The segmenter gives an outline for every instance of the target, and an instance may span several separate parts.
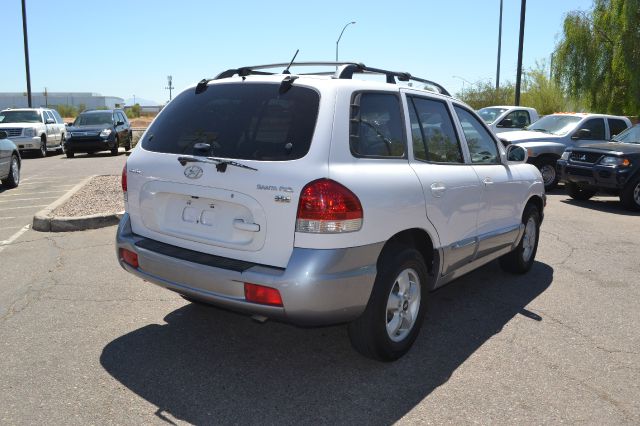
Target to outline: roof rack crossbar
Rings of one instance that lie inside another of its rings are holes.
[[[340,62],[328,61],[326,62],[303,62],[281,63],[248,66],[227,70],[217,75],[214,79],[219,79],[231,77],[237,75],[242,77],[250,75],[267,75],[278,74],[274,72],[259,71],[264,69],[279,68],[286,68],[292,66],[333,66],[338,68],[334,73],[323,72],[304,74],[307,75],[315,74],[320,75],[334,75],[335,78],[342,79],[351,79],[355,73],[369,73],[385,75],[387,83],[396,84],[396,78],[400,81],[409,81],[411,80],[427,84],[435,88],[444,95],[451,96],[447,90],[439,84],[432,81],[413,76],[407,72],[401,72],[369,67],[362,63],[350,62]]]

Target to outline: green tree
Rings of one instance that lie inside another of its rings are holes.
[[[523,73],[521,101],[521,105],[535,108],[541,116],[555,112],[583,110],[577,101],[568,101],[560,85],[548,77],[549,69],[543,60]],[[476,83],[469,89],[465,89],[455,95],[476,110],[487,106],[504,105],[513,105],[515,97],[515,85],[508,81],[496,91],[495,86],[490,81]]]
[[[594,7],[590,12],[572,11],[565,17],[562,36],[555,48],[553,70],[556,80],[574,100],[584,99],[594,112],[634,115],[640,113],[640,0],[594,0]]]
[[[496,91],[495,86],[490,80],[486,81],[477,82],[469,88],[466,88],[455,94],[455,97],[462,100],[474,109],[479,109],[487,106],[498,105],[510,105],[513,103],[515,95],[515,87],[512,83],[508,82],[504,84]]]
[[[137,102],[136,104],[132,106],[132,107],[125,110],[126,115],[129,119],[133,118],[137,118],[140,117],[141,113],[141,107]]]

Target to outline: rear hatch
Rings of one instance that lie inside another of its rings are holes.
[[[127,209],[130,215],[134,233],[178,247],[224,257],[285,268],[293,248],[298,199],[301,189],[312,180],[326,176],[331,126],[316,129],[316,122],[332,123],[333,103],[324,98],[321,106],[319,90],[299,84],[281,86],[282,77],[251,77],[210,84],[204,91],[188,89],[168,104],[142,137],[140,149],[136,149],[127,161],[128,197]]]

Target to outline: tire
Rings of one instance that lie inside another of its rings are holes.
[[[65,154],[66,151],[65,146],[66,139],[64,135],[64,134],[61,136],[60,147],[58,150],[59,153],[64,154]]]
[[[112,156],[117,156],[118,154],[119,144],[119,140],[116,136],[114,147],[110,150]]]
[[[14,154],[11,158],[11,162],[9,174],[6,179],[2,179],[2,185],[6,188],[15,188],[19,185],[20,177],[20,169],[18,157]]]
[[[634,211],[640,210],[640,175],[639,175],[629,181],[622,191],[620,195],[620,200],[623,206],[627,209]]]
[[[559,180],[559,176],[556,169],[556,160],[548,157],[544,157],[536,164],[542,175],[544,187],[546,192],[553,190],[558,184]]]
[[[75,154],[75,152],[71,151],[66,151],[65,153],[67,158],[74,158]]]
[[[132,134],[133,133],[129,132],[127,142],[124,146],[126,152],[131,150],[132,140]]]
[[[365,357],[387,362],[396,360],[402,356],[410,349],[418,335],[426,310],[427,282],[427,269],[421,254],[411,247],[392,247],[383,254],[368,304],[363,314],[348,326],[348,333],[353,347]]]
[[[534,263],[538,245],[539,238],[540,218],[540,214],[537,208],[532,204],[528,204],[525,209],[522,222],[525,226],[525,230],[517,247],[511,252],[500,257],[499,262],[502,269],[508,272],[519,274],[523,274],[529,271]]]
[[[47,156],[46,139],[46,137],[42,135],[41,140],[40,148],[38,152],[38,157],[43,158]]]
[[[576,200],[586,201],[593,197],[597,192],[597,190],[580,188],[580,186],[573,182],[567,182],[566,185],[567,192],[570,197]]]

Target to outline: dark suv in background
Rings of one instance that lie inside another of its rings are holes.
[[[564,152],[561,158],[557,163],[558,170],[561,180],[565,182],[568,194],[573,198],[579,200],[588,200],[600,191],[619,196],[623,205],[630,210],[640,210],[640,123],[617,135],[609,142],[570,147]]]
[[[126,151],[131,150],[132,136],[131,126],[123,110],[117,109],[111,110],[95,110],[82,112],[76,119],[73,124],[67,128],[67,134],[65,146],[66,157],[73,158],[76,152],[88,153],[90,154],[100,151],[110,150],[112,155],[117,155],[119,146],[123,146]]]

